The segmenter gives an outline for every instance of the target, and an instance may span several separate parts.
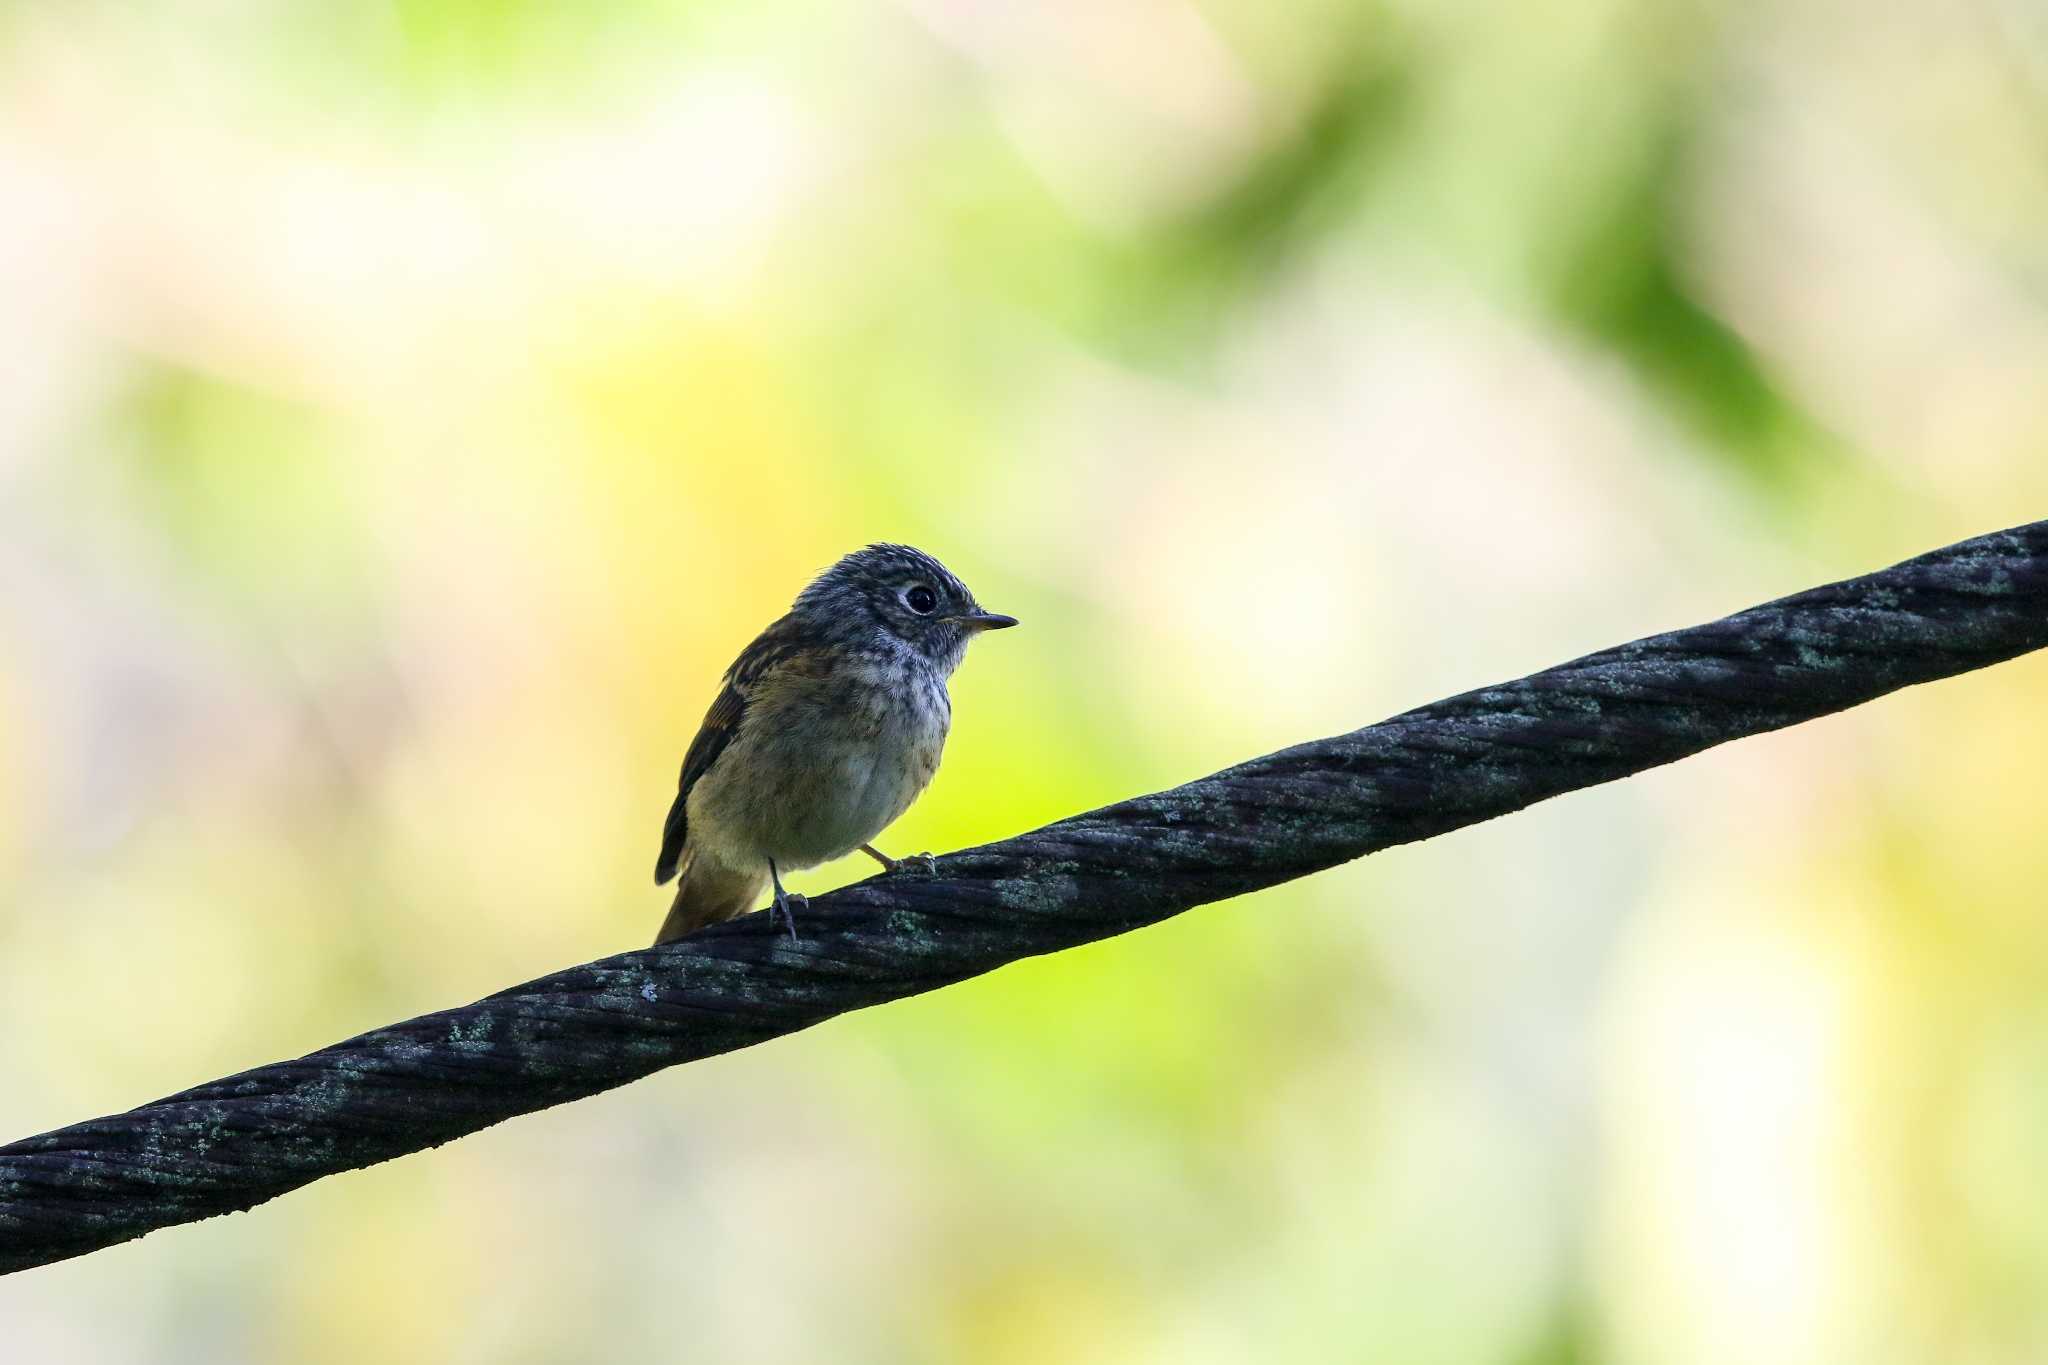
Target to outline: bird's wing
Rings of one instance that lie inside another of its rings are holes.
[[[712,767],[742,723],[754,685],[767,673],[799,651],[791,616],[785,616],[764,630],[743,652],[725,674],[722,686],[687,751],[681,768],[677,795],[666,820],[663,840],[655,871],[657,885],[666,882],[676,874],[687,837],[687,800],[696,782]]]

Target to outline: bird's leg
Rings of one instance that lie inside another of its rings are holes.
[[[921,863],[926,874],[936,875],[936,868],[934,856],[928,852],[919,853],[907,859],[893,859],[882,853],[870,844],[861,844],[860,849],[875,858],[889,874],[904,871],[910,863]]]
[[[781,915],[792,943],[798,941],[794,919],[793,910],[807,908],[807,898],[799,893],[789,893],[782,887],[774,860],[770,859],[769,864],[774,892],[774,911]]]

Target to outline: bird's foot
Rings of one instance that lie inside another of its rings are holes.
[[[859,847],[881,864],[887,874],[893,874],[911,870],[920,870],[929,875],[936,875],[935,856],[929,852],[923,852],[906,859],[894,859],[882,853],[871,845],[864,844]]]
[[[785,892],[778,893],[771,908],[771,923],[775,915],[779,914],[787,930],[789,940],[793,943],[799,942],[795,924],[794,911],[808,909],[808,898],[801,893]]]

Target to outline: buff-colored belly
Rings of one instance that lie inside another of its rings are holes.
[[[929,783],[938,765],[950,717],[941,691],[936,702],[899,693],[833,698],[823,707],[815,699],[797,698],[749,713],[733,741],[691,792],[689,812],[691,840],[735,868],[763,864],[772,858],[780,870],[809,867],[844,855],[870,841],[903,813]]]

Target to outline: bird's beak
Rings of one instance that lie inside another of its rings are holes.
[[[973,612],[954,616],[949,619],[973,631],[1004,629],[1018,625],[1017,618],[1006,615],[983,612]]]

